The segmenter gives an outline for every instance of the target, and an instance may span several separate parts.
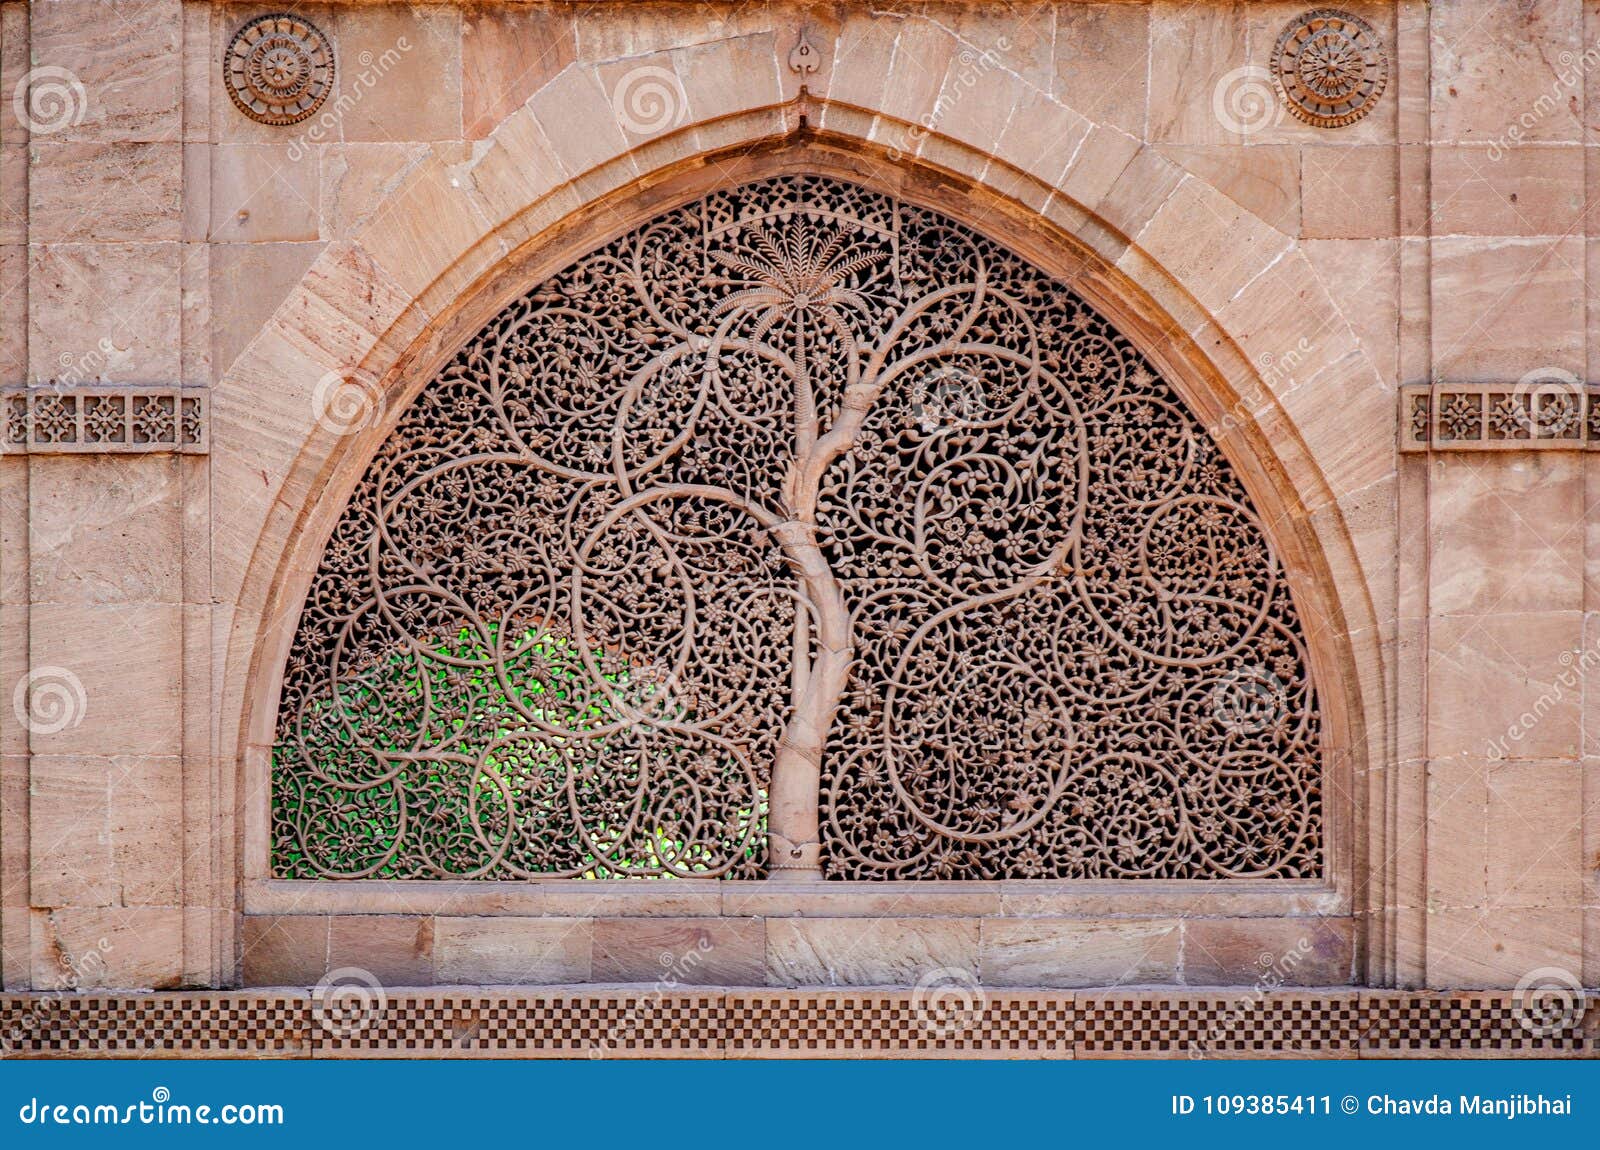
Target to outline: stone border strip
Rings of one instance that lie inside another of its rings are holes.
[[[1449,451],[1566,450],[1600,449],[1600,390],[1575,381],[1539,377],[1536,382],[1496,383],[1436,383],[1432,385],[1407,385],[1400,390],[1401,452]]]
[[[41,993],[0,995],[0,1052],[9,1057],[560,1058],[1173,1058],[1596,1057],[1600,1018],[1598,1002],[1545,1032],[1526,1025],[1514,991],[1435,992],[1343,989],[1188,991],[1152,988],[1080,991],[984,989],[933,1001],[923,989],[671,989],[624,987],[385,989],[352,1012],[303,989],[150,993]]]
[[[209,449],[207,391],[173,386],[114,385],[108,386],[9,388],[0,393],[0,454],[154,453],[206,454]]]

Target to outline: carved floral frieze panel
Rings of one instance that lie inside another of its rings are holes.
[[[664,215],[585,257],[508,306],[425,387],[375,456],[327,543],[286,663],[273,757],[272,864],[276,876],[308,878],[753,877],[777,871],[849,879],[1318,877],[1324,872],[1321,725],[1301,627],[1282,568],[1234,470],[1178,396],[1134,346],[1066,285],[942,214],[832,179],[786,176],[723,192]]]
[[[1404,452],[1436,451],[1585,450],[1600,447],[1600,408],[1593,390],[1570,376],[1536,373],[1512,383],[1442,383],[1402,387],[1400,398],[1401,448]]]
[[[190,387],[104,386],[17,388],[0,391],[4,422],[0,442],[0,453],[135,453],[168,452],[203,455],[208,449],[206,394]]]

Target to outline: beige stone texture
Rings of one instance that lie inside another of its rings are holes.
[[[523,105],[529,96],[576,58],[577,32],[570,15],[555,8],[482,6],[466,8],[461,15],[461,50],[462,134],[467,139],[480,139],[489,135],[500,122]]]
[[[1077,987],[1167,983],[1177,981],[1182,933],[1179,922],[1161,919],[1122,920],[1023,918],[986,920],[982,923],[979,952],[981,981],[984,985]]]
[[[1501,150],[1472,147],[1436,147],[1430,152],[1433,203],[1432,228],[1439,235],[1534,236],[1563,236],[1573,232],[1585,210],[1585,148],[1574,146],[1525,146]]]
[[[1438,617],[1431,626],[1428,676],[1432,687],[1428,730],[1430,753],[1445,758],[1455,755],[1487,756],[1492,748],[1504,747],[1506,758],[1547,760],[1578,757],[1581,704],[1576,692],[1558,686],[1582,642],[1582,617],[1579,612],[1544,611]]]
[[[1299,148],[1301,160],[1301,234],[1308,239],[1358,239],[1394,236],[1398,223],[1399,149],[1386,146],[1347,146],[1331,142]]]
[[[212,360],[223,375],[303,277],[325,246],[319,242],[304,243],[218,244],[210,248],[210,288],[214,317],[211,326]]]
[[[60,125],[52,134],[59,139],[120,143],[179,142],[182,113],[182,4],[175,0],[53,0],[49,4],[29,5],[28,33],[32,65],[67,69],[78,82],[83,94],[71,115],[48,104],[39,117],[51,126]]]
[[[282,916],[248,916],[243,921],[241,963],[243,984],[247,986],[315,986],[328,971],[329,918],[321,915],[286,915]]]
[[[207,237],[213,243],[261,243],[317,240],[320,230],[319,166],[317,156],[308,150],[260,144],[222,144],[210,150],[210,222]]]
[[[766,924],[759,918],[716,918],[688,919],[654,918],[610,918],[593,921],[591,976],[595,982],[682,985],[758,986],[766,983]]]
[[[168,456],[84,456],[41,457],[30,467],[29,570],[32,600],[37,603],[103,604],[182,601],[181,557],[176,545],[181,533],[181,490],[176,461]]]
[[[1148,84],[1150,12],[1145,5],[1084,3],[1057,7],[1053,52],[1054,68],[1053,95],[1091,120],[1137,136],[1144,133]]]
[[[336,9],[330,32],[338,37],[341,53],[338,98],[351,98],[350,106],[338,121],[339,140],[354,141],[458,140],[462,130],[461,12],[451,4],[426,5],[350,5]]]
[[[1586,46],[1583,33],[1583,6],[1558,0],[1530,0],[1517,4],[1459,4],[1440,7],[1431,13],[1432,97],[1430,104],[1433,138],[1440,143],[1498,144],[1501,149],[1522,142],[1575,142],[1583,139],[1582,88],[1562,77],[1581,79],[1580,57]]]
[[[1348,919],[1284,919],[1265,924],[1259,920],[1191,917],[1182,922],[1181,980],[1188,986],[1234,986],[1255,985],[1258,979],[1269,985],[1304,986],[1347,986],[1354,980],[1356,965],[1353,922]]]
[[[65,376],[81,383],[113,382],[174,383],[181,373],[180,266],[185,254],[177,243],[45,244],[36,249],[29,284],[28,346],[32,381],[53,382]]]
[[[1583,370],[1585,325],[1582,297],[1570,291],[1573,278],[1582,274],[1584,259],[1582,240],[1574,238],[1495,238],[1443,236],[1433,241],[1433,291],[1436,299],[1449,299],[1450,306],[1434,310],[1433,359],[1440,378],[1468,381],[1519,378],[1528,371],[1553,368],[1571,373]]]
[[[334,917],[329,921],[327,959],[329,971],[354,968],[364,971],[385,986],[421,986],[433,983],[435,922],[431,917],[400,915],[348,915]]]
[[[180,984],[182,967],[182,911],[174,908],[107,907],[36,910],[32,917],[32,985],[45,990],[90,990],[98,988],[137,990],[172,989]]]
[[[979,920],[942,918],[848,920],[844,919],[774,919],[767,922],[767,953],[768,983],[774,985],[850,986],[855,985],[915,985],[921,979],[941,971],[959,971],[975,976],[979,968]]]
[[[183,146],[175,142],[114,143],[92,142],[57,142],[40,138],[29,147],[32,177],[28,181],[28,237],[33,243],[178,240],[181,236],[183,175]]]
[[[1442,457],[1431,464],[1433,515],[1430,601],[1437,614],[1472,615],[1536,611],[1578,611],[1583,605],[1583,568],[1578,548],[1584,525],[1584,478],[1582,457],[1575,453],[1548,453]]]
[[[435,979],[441,983],[477,983],[494,984],[553,983],[589,981],[591,973],[592,920],[579,918],[437,918],[434,928]]]

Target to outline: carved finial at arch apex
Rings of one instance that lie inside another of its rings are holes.
[[[788,61],[791,71],[803,75],[811,74],[817,72],[820,66],[820,53],[809,41],[802,27],[797,43],[790,53]]]
[[[1273,49],[1270,65],[1290,114],[1313,126],[1331,128],[1354,123],[1368,114],[1376,105],[1387,84],[1388,59],[1382,39],[1368,22],[1350,13],[1328,7],[1306,11],[1286,24]]]

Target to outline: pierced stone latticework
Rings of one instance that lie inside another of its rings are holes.
[[[1067,287],[985,238],[935,212],[830,179],[790,176],[746,186],[667,213],[569,267],[506,308],[425,388],[371,464],[328,543],[288,659],[274,752],[273,868],[280,877],[730,876],[789,870],[843,879],[1318,877],[1323,873],[1320,725],[1301,628],[1282,573],[1240,483],[1203,428],[1133,346]]]
[[[164,453],[205,454],[208,450],[206,394],[202,389],[135,385],[104,385],[73,387],[49,386],[0,390],[0,453],[62,454],[85,453]]]

